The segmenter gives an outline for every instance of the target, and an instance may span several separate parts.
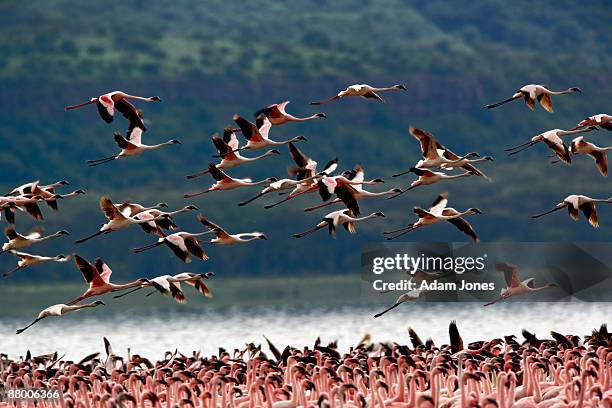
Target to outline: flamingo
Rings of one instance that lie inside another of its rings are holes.
[[[268,135],[272,124],[265,116],[261,116],[253,123],[237,114],[234,114],[233,119],[240,128],[243,135],[247,140],[247,145],[235,150],[253,150],[277,146],[285,145],[291,142],[306,141],[308,140],[303,136],[296,136],[290,139],[282,141],[276,141],[269,139]]]
[[[141,278],[125,284],[115,284],[109,281],[113,272],[106,263],[100,258],[96,258],[93,264],[89,262],[78,254],[73,255],[76,266],[82,274],[89,287],[84,293],[67,303],[67,305],[74,305],[89,297],[98,296],[108,293],[129,289],[139,285],[143,282],[143,278]]]
[[[208,260],[209,258],[200,246],[200,242],[197,237],[210,233],[210,231],[206,231],[198,233],[192,233],[181,231],[162,237],[160,237],[157,242],[149,245],[132,249],[137,254],[164,244],[170,248],[177,257],[181,259],[185,263],[191,263],[191,254],[202,260]]]
[[[3,274],[4,277],[9,277],[14,273],[25,268],[47,262],[65,262],[69,260],[69,256],[61,254],[54,256],[47,256],[35,255],[27,253],[11,250],[9,252],[19,258],[18,265],[16,268]]]
[[[413,181],[410,186],[404,189],[399,191],[396,195],[389,197],[389,200],[395,198],[402,194],[419,186],[424,185],[431,185],[443,180],[450,180],[475,175],[475,173],[471,171],[465,171],[464,173],[453,175],[449,175],[442,172],[438,172],[425,169],[421,169],[414,167],[407,172],[403,173],[399,175],[412,172],[419,176],[418,180]]]
[[[5,230],[5,234],[8,240],[9,241],[2,245],[2,250],[0,254],[9,251],[17,249],[24,249],[36,244],[58,237],[69,234],[66,230],[61,230],[44,237],[42,235],[43,227],[33,228],[26,236],[16,232],[14,226],[8,226]]]
[[[330,213],[324,216],[321,222],[312,229],[304,232],[292,235],[296,238],[301,238],[311,234],[323,228],[328,227],[330,235],[335,238],[337,227],[342,226],[351,234],[356,234],[356,223],[370,219],[380,217],[385,217],[384,213],[380,212],[374,212],[367,216],[361,217],[354,217],[352,211],[349,209],[342,209]]]
[[[497,103],[486,105],[485,108],[490,109],[494,108],[517,99],[524,98],[525,103],[531,110],[535,110],[535,103],[536,99],[545,110],[551,113],[553,112],[553,108],[551,98],[551,96],[575,93],[581,93],[582,91],[576,87],[569,88],[564,91],[552,91],[545,85],[528,84],[522,87],[511,97],[503,101]]]
[[[415,222],[399,229],[391,231],[384,232],[385,235],[400,233],[392,237],[387,237],[387,240],[391,240],[422,227],[431,225],[446,221],[452,224],[461,231],[472,238],[475,242],[479,242],[479,239],[470,223],[462,217],[477,214],[482,214],[481,210],[477,208],[470,208],[464,212],[460,212],[451,207],[447,207],[448,201],[448,193],[445,192],[439,195],[427,211],[419,207],[414,207],[414,211],[419,219]]]
[[[486,175],[474,167],[472,163],[487,161],[493,161],[491,156],[480,157],[479,153],[471,152],[463,156],[458,156],[453,152],[445,147],[437,141],[434,135],[426,131],[410,126],[409,133],[419,141],[423,158],[413,167],[426,169],[441,168],[449,169],[461,167],[478,175],[486,178]],[[409,171],[397,174],[392,177],[397,177],[410,172]],[[470,159],[473,157],[479,157],[476,159]]]
[[[14,214],[16,210],[27,212],[32,218],[39,221],[44,219],[43,213],[38,205],[39,202],[44,201],[48,201],[62,199],[63,195],[56,194],[49,198],[45,198],[41,196],[24,196],[8,197],[0,196],[0,206],[2,206],[7,221],[11,224],[15,224],[15,219]]]
[[[231,177],[211,163],[208,167],[208,170],[211,175],[217,182],[207,189],[196,193],[185,194],[183,198],[190,198],[202,195],[213,191],[222,190],[231,190],[242,187],[259,186],[257,185],[269,184],[278,180],[274,178],[267,178],[260,181],[254,182],[249,178],[240,179]]]
[[[374,318],[377,318],[383,315],[404,303],[418,300],[422,298],[427,294],[427,290],[419,288],[422,282],[426,281],[432,277],[436,276],[440,276],[440,274],[435,274],[431,275],[421,269],[417,269],[414,274],[410,277],[409,284],[416,289],[412,289],[400,295],[394,303],[389,307],[381,312],[374,315]]]
[[[137,127],[130,127],[128,130],[128,139],[124,138],[119,132],[114,132],[114,138],[117,145],[121,150],[118,154],[100,159],[88,160],[87,162],[89,166],[96,166],[122,158],[137,156],[146,151],[159,149],[170,145],[181,144],[180,140],[172,139],[165,142],[153,145],[147,145],[142,143],[141,140],[143,128]]]
[[[57,194],[56,188],[62,186],[70,184],[66,181],[62,180],[55,183],[47,185],[40,185],[39,181],[30,182],[17,187],[7,194],[7,196],[14,196],[26,198],[39,197],[45,200],[46,204],[51,208],[58,211],[57,202],[57,197],[61,196],[61,198],[68,198],[74,196],[85,194],[85,191],[81,189],[75,190],[67,194]]]
[[[598,126],[612,132],[612,115],[606,114],[598,114],[586,118],[580,122],[579,122],[577,126],[570,130],[575,130],[583,127]]]
[[[558,286],[552,282],[539,287],[534,287],[534,278],[530,278],[523,281],[520,281],[518,277],[518,268],[516,265],[504,263],[497,263],[494,268],[498,271],[503,272],[507,285],[507,287],[501,290],[499,298],[485,304],[484,306],[488,306],[507,299],[511,297],[517,297],[528,293],[537,292],[549,288]]]
[[[250,158],[244,157],[239,154],[239,142],[232,128],[228,126],[224,131],[224,135],[222,139],[217,133],[212,136],[212,141],[218,151],[218,155],[222,158],[221,162],[214,166],[218,169],[227,169],[236,167],[245,164],[257,161],[266,157],[281,154],[277,149],[272,149],[261,155]],[[209,169],[185,176],[185,178],[190,179],[196,178],[205,174],[209,173]]]
[[[61,180],[51,184],[41,186],[39,180],[29,182],[15,188],[9,192],[5,194],[6,196],[10,195],[14,195],[18,196],[22,195],[31,194],[36,190],[45,190],[62,186],[69,185],[69,182],[65,180]]]
[[[506,149],[509,155],[514,155],[531,147],[540,142],[544,142],[563,163],[571,164],[570,151],[563,141],[562,137],[580,133],[585,133],[598,129],[594,127],[588,127],[590,128],[571,131],[567,131],[560,129],[553,129],[534,136],[530,141],[514,147]]]
[[[169,296],[179,303],[186,303],[186,298],[180,284],[183,282],[193,287],[205,297],[212,298],[212,293],[203,280],[209,279],[215,274],[211,272],[199,274],[184,272],[172,276],[167,274],[148,279],[144,279],[140,286],[132,290],[113,297],[119,298],[147,287],[152,287],[163,295]],[[146,295],[150,296],[153,292]]]
[[[380,192],[371,192],[363,189],[362,184],[375,184],[385,182],[379,178],[365,182],[364,179],[365,172],[362,166],[356,166],[352,171],[345,172],[343,176],[329,177],[323,177],[319,182],[319,192],[324,202],[330,199],[332,194],[336,194],[337,198],[329,202],[314,207],[306,208],[304,211],[308,212],[330,205],[342,202],[353,211],[354,215],[360,215],[358,201],[366,197],[376,197],[401,193],[400,189],[394,188]]]
[[[107,234],[117,230],[126,228],[132,225],[148,223],[152,221],[157,221],[168,217],[164,215],[150,219],[139,219],[127,216],[121,213],[118,208],[114,205],[109,196],[101,197],[99,205],[101,210],[105,215],[108,221],[100,227],[99,231],[85,238],[75,241],[76,245],[102,234]]]
[[[356,84],[347,87],[345,90],[341,91],[336,95],[327,99],[310,103],[313,105],[320,105],[349,96],[356,96],[368,99],[374,99],[384,103],[384,101],[378,94],[378,92],[407,90],[405,86],[400,84],[387,87],[378,88],[365,84]]]
[[[255,196],[245,201],[237,204],[243,206],[271,192],[285,190],[298,187],[296,186],[311,184],[316,179],[323,176],[325,172],[317,174],[316,171],[317,162],[303,153],[292,142],[288,144],[288,148],[293,159],[297,166],[289,169],[289,174],[296,176],[296,180],[290,179],[281,179],[271,183],[263,189]],[[332,173],[336,167],[330,161],[326,166],[326,170]]]
[[[101,118],[107,123],[111,123],[114,117],[115,109],[121,113],[129,122],[131,126],[136,126],[146,131],[146,128],[143,122],[140,111],[133,105],[129,101],[129,99],[138,100],[149,102],[157,102],[162,100],[157,96],[145,97],[130,95],[121,91],[115,91],[96,97],[92,97],[89,101],[79,104],[65,107],[65,110],[71,110],[95,103]]]
[[[572,140],[569,149],[573,155],[582,154],[589,155],[595,161],[599,171],[602,176],[607,177],[608,174],[607,157],[606,151],[612,150],[612,147],[599,147],[592,143],[584,140],[584,136],[580,136]]]
[[[37,318],[25,327],[17,330],[15,334],[20,334],[41,320],[47,317],[52,316],[62,316],[66,314],[87,308],[91,308],[104,305],[106,304],[102,301],[99,300],[94,302],[80,305],[75,305],[57,304],[46,308],[40,312]]]
[[[113,205],[124,215],[128,217],[134,217],[140,213],[145,211],[162,208],[166,208],[169,206],[164,202],[160,202],[151,206],[145,206],[141,204],[133,202],[127,201],[123,201],[122,203]]]
[[[254,115],[256,118],[263,114],[270,121],[272,125],[281,125],[290,122],[303,122],[327,117],[325,113],[316,113],[310,116],[306,117],[296,117],[286,112],[286,107],[291,101],[284,101],[284,102],[273,104],[256,112]]]
[[[255,232],[234,234],[230,234],[225,230],[216,224],[207,219],[200,213],[197,219],[217,237],[207,242],[212,244],[229,245],[240,243],[247,243],[256,240],[268,240],[265,234],[261,232]]]
[[[135,219],[147,219],[152,220],[148,223],[140,224],[140,227],[147,233],[160,235],[160,237],[165,235],[162,229],[169,230],[175,230],[178,228],[172,220],[173,216],[178,214],[196,210],[199,209],[193,205],[187,205],[180,209],[173,211],[163,211],[156,209],[151,209],[143,211],[135,215]],[[157,221],[153,221],[154,217],[159,219]]]
[[[584,195],[573,194],[566,197],[552,209],[548,211],[531,217],[532,218],[538,218],[567,207],[570,217],[576,221],[579,219],[579,210],[581,210],[593,228],[599,228],[599,221],[596,209],[596,203],[612,203],[612,198],[602,199],[594,199]]]

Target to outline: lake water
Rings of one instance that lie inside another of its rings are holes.
[[[305,307],[263,306],[229,307],[217,309],[188,310],[181,312],[156,308],[127,314],[114,311],[108,314],[101,312],[77,313],[61,318],[47,318],[19,336],[14,334],[16,329],[30,322],[30,317],[0,317],[0,351],[15,357],[22,355],[29,349],[34,355],[57,351],[72,359],[78,359],[92,352],[103,352],[102,336],[106,336],[113,346],[115,353],[125,355],[128,347],[135,353],[154,358],[161,358],[164,351],[178,349],[185,354],[200,349],[206,354],[216,353],[219,346],[228,349],[243,348],[246,342],[262,343],[266,334],[280,350],[288,344],[298,347],[312,344],[319,335],[324,343],[337,339],[342,351],[358,343],[364,334],[369,333],[374,341],[387,341],[408,342],[407,327],[412,326],[424,341],[429,336],[438,344],[448,343],[448,322],[457,320],[460,332],[467,342],[510,334],[520,335],[522,327],[534,332],[541,338],[546,338],[550,330],[585,335],[602,323],[608,323],[612,312],[612,303],[565,302],[561,303],[515,303],[499,304],[486,309],[479,303],[446,304],[434,303],[419,303],[405,304],[378,319],[371,317],[383,308],[379,305]]]

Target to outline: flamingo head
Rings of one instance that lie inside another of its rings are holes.
[[[58,187],[59,186],[69,185],[69,182],[65,180],[61,180],[55,183]]]
[[[269,178],[267,178],[264,180],[271,183],[279,181],[278,180],[277,178],[271,177]]]
[[[324,113],[320,112],[320,113],[315,114],[315,117],[320,118],[327,118],[327,115]]]
[[[476,208],[469,208],[471,209],[467,210],[473,214],[482,214],[482,211],[480,209]]]
[[[169,143],[174,144],[182,144],[179,140],[175,139],[173,139],[169,141]]]
[[[573,87],[568,89],[570,90],[568,91],[582,93],[581,89],[577,87]]]
[[[161,99],[159,96],[153,96],[149,98],[150,101],[154,101],[158,102],[162,100]]]
[[[376,178],[374,179],[370,182],[377,183],[384,183],[384,180],[381,178]]]
[[[281,154],[279,150],[275,149],[273,149],[268,152],[268,153],[273,154],[281,155],[279,154]]]
[[[305,141],[307,141],[307,138],[303,136],[298,136],[294,139],[296,140]]]
[[[61,230],[56,233],[58,235],[70,235],[68,231],[65,230]]]
[[[93,305],[98,306],[104,306],[107,304],[100,300],[96,300],[98,301],[93,302]]]
[[[406,91],[408,89],[402,84],[397,84],[399,85],[395,85],[393,88],[398,90],[402,90]]]
[[[382,212],[376,212],[372,214],[377,217],[384,217],[382,218],[386,217],[384,213]]]
[[[198,210],[198,207],[197,207],[193,205],[189,205],[184,207],[186,211],[187,210]]]

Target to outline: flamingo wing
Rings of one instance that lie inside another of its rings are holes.
[[[533,289],[535,286],[535,278],[529,278],[521,282],[522,284],[523,285],[529,288]]]
[[[130,142],[136,145],[141,145],[142,143],[142,135],[145,130],[144,128],[130,124],[129,128],[128,129],[126,139]]]
[[[11,225],[5,228],[5,234],[8,240],[13,240],[17,238],[22,238],[22,239],[26,238],[21,235],[22,234],[17,233],[13,225]]]
[[[220,182],[223,181],[227,182],[231,182],[232,178],[212,164],[209,164],[208,168],[209,172],[214,179]]]
[[[248,141],[255,142],[259,142],[264,141],[256,125],[245,118],[235,114],[233,117],[234,122],[239,126],[243,135]]]
[[[608,174],[607,155],[605,151],[594,151],[590,153],[589,154],[595,161],[599,171],[605,178]]]
[[[552,141],[546,138],[545,137],[544,141],[547,145],[556,155],[560,160],[567,164],[571,164],[571,159],[570,152],[568,148],[565,143],[560,140],[556,141]]]
[[[430,208],[429,207],[429,212],[435,213],[437,212],[441,212],[447,206],[448,202],[448,192],[443,192],[434,200]]]
[[[200,245],[198,240],[194,237],[189,237],[184,239],[184,242],[186,247],[189,252],[200,259],[204,260],[208,259],[208,257]]]
[[[595,228],[599,228],[599,223],[598,216],[596,210],[595,203],[591,202],[587,202],[589,203],[584,203],[579,206],[579,208],[583,213],[588,220],[591,225]]]
[[[335,193],[337,196],[346,206],[351,212],[357,216],[361,215],[358,203],[355,197],[356,189],[349,185],[340,185],[335,188]]]
[[[309,164],[310,158],[304,154],[295,146],[293,142],[289,142],[288,144],[288,148],[292,158],[297,165],[297,166],[301,168],[305,168]]]
[[[518,278],[518,269],[517,265],[500,262],[495,264],[495,269],[504,273],[505,280],[508,287],[516,287],[520,286],[520,282]]]
[[[23,205],[23,206],[28,213],[29,214],[35,219],[38,220],[43,220],[43,215],[41,210],[37,203],[33,202],[31,203],[27,203]]]
[[[363,182],[365,177],[365,172],[363,167],[358,165],[351,171],[349,176],[348,179],[355,182]]]
[[[461,158],[452,151],[446,148],[437,142],[437,147],[444,150],[443,157],[449,160],[454,161],[458,160]],[[472,173],[482,177],[486,177],[485,173],[484,173],[471,164],[467,163],[460,167]]]
[[[213,231],[216,236],[221,239],[230,237],[229,233],[219,226],[206,218],[200,213],[197,218],[202,224],[210,230]]]
[[[115,107],[129,122],[131,126],[137,127],[146,130],[142,117],[141,112],[131,103],[125,98],[122,98],[114,102]]]
[[[132,148],[136,148],[137,146],[133,143],[124,138],[119,132],[115,132],[113,136],[116,143],[119,148],[124,150],[127,149]]]
[[[98,258],[95,261],[95,265],[96,269],[98,272],[100,277],[105,283],[109,283],[110,281],[110,277],[112,273],[112,271],[108,266],[102,259]]]
[[[110,123],[113,121],[114,115],[114,109],[111,104],[110,108],[107,108],[101,100],[102,96],[96,99],[96,105],[98,112],[100,116],[106,123]]]
[[[74,257],[75,263],[77,267],[81,272],[85,280],[91,287],[96,286],[100,286],[104,285],[105,281],[101,278],[100,273],[96,266],[92,264],[77,254],[75,254]]]
[[[29,239],[36,239],[41,237],[44,230],[44,228],[40,226],[39,226],[32,228],[28,234],[29,235],[24,236],[24,238]]]
[[[539,101],[541,106],[547,111],[551,113],[554,111],[551,99],[549,94],[545,93],[541,93],[541,94],[537,96],[538,100]]]
[[[235,160],[236,156],[233,151],[234,149],[229,146],[217,133],[211,137],[213,143],[219,154],[223,159],[228,160]]]
[[[605,123],[599,125],[600,127],[605,129],[609,131],[612,131],[612,121],[609,121]]]
[[[260,116],[260,117],[256,119],[256,125],[258,132],[262,139],[268,139],[269,132],[272,126],[272,124],[269,119],[265,116]]]
[[[437,142],[434,136],[430,133],[420,129],[411,126],[409,129],[409,133],[418,140],[420,144],[423,157],[428,159],[439,157],[436,149]]]
[[[475,242],[479,242],[479,238],[476,233],[471,224],[467,221],[461,217],[449,219],[447,221],[452,224],[465,234],[472,238]]]
[[[368,99],[375,99],[381,102],[384,102],[384,100],[376,93],[372,91],[371,91],[363,94],[362,97]]]

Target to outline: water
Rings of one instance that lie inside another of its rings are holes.
[[[375,320],[372,315],[381,310],[381,306],[297,307],[268,306],[238,307],[181,312],[169,311],[157,308],[148,311],[128,314],[78,313],[60,318],[47,318],[17,337],[13,332],[30,321],[30,317],[0,317],[0,351],[15,357],[25,354],[28,349],[35,355],[57,351],[71,359],[79,359],[90,353],[103,351],[102,337],[106,336],[111,342],[115,353],[125,355],[128,347],[134,352],[151,358],[162,358],[164,351],[177,349],[189,355],[193,350],[201,350],[205,355],[215,353],[221,346],[230,351],[242,347],[249,342],[262,343],[264,333],[280,350],[288,344],[298,347],[313,344],[317,336],[321,336],[324,343],[337,339],[341,350],[358,343],[364,334],[369,333],[374,341],[387,341],[408,342],[407,327],[412,326],[424,341],[429,336],[438,344],[448,343],[448,324],[450,320],[457,320],[460,332],[466,342],[512,334],[519,336],[523,327],[543,338],[547,338],[549,330],[584,335],[602,323],[607,323],[612,313],[612,303],[595,303],[567,302],[563,303],[514,303],[500,304],[484,309],[480,303],[445,304],[435,303],[420,303],[406,304]]]

